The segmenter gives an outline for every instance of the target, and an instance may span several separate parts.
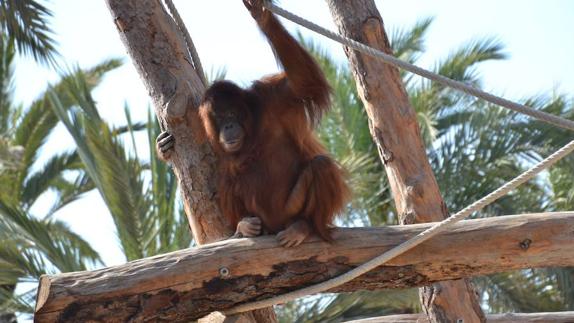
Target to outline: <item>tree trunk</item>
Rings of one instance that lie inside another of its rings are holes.
[[[401,224],[419,223],[441,221],[449,215],[439,190],[437,183],[427,158],[414,110],[411,106],[397,69],[375,58],[344,48],[357,84],[358,91],[369,117],[371,133],[385,167]],[[485,321],[474,290],[468,281],[461,280],[445,283],[439,283],[422,288],[420,292],[422,307],[432,322],[456,322],[462,319],[465,323]],[[387,53],[391,51],[381,16],[372,0],[327,0],[335,22],[341,34]]]
[[[150,95],[159,120],[176,139],[175,149],[171,162],[181,190],[185,209],[195,241],[200,245],[230,237],[232,231],[220,213],[216,199],[216,157],[207,142],[197,114],[197,108],[205,89],[190,60],[184,39],[174,22],[159,0],[106,0],[119,34],[136,68]],[[276,322],[272,309],[265,309],[258,312],[270,322]],[[256,322],[254,318],[248,322]]]
[[[339,275],[392,248],[421,232],[433,224],[412,225],[369,228],[336,229],[334,233],[335,242],[330,244],[316,238],[297,247],[286,249],[279,246],[274,237],[266,236],[253,239],[233,239],[135,261],[118,266],[98,270],[45,276],[41,278],[35,316],[36,322],[133,321],[164,321],[183,322],[196,319],[213,311],[223,311],[239,304],[270,297],[317,283]],[[429,240],[378,268],[328,292],[346,292],[369,289],[417,287],[437,282],[526,268],[572,266],[574,262],[571,252],[574,248],[574,212],[564,212],[510,216],[463,221],[454,225],[451,230]]]

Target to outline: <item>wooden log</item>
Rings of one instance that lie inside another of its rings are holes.
[[[35,316],[37,322],[101,321],[112,322],[155,320],[186,321],[199,318],[217,310],[222,311],[238,304],[269,297],[320,282],[345,272],[395,246],[427,228],[432,224],[367,228],[337,229],[334,233],[335,241],[332,245],[314,238],[298,247],[288,249],[280,248],[272,235],[251,239],[229,240],[131,262],[118,266],[92,271],[69,273],[41,277]],[[331,291],[342,292],[423,286],[434,282],[495,273],[524,268],[574,266],[574,212],[506,216],[484,219],[463,221],[447,232],[430,240],[379,268]]]
[[[197,108],[206,88],[193,66],[184,40],[173,19],[166,11],[160,0],[106,0],[109,9],[121,39],[152,100],[156,114],[166,129],[177,139],[171,161],[174,172],[178,179],[184,207],[194,239],[199,245],[220,240],[230,236],[233,232],[219,210],[216,195],[216,157],[207,141],[197,113]],[[245,322],[277,322],[272,309],[263,309],[240,315]]]
[[[555,312],[533,313],[516,313],[494,314],[487,314],[486,319],[488,323],[574,323],[574,311],[567,311],[565,312]],[[349,321],[346,323],[427,323],[429,322],[426,315],[421,313],[422,314],[409,314],[393,315],[364,319]]]
[[[423,141],[420,134],[416,113],[411,105],[397,68],[387,64],[376,58],[345,47],[345,51],[356,82],[358,91],[370,121],[369,125],[373,139],[377,146],[381,160],[385,168],[401,224],[407,224],[440,221],[448,216],[448,212],[427,157]],[[483,322],[485,318],[473,288],[469,281],[462,280],[425,286],[420,290],[421,306],[432,322],[453,322],[461,320],[467,323]],[[381,16],[373,0],[329,0],[328,3],[334,20],[341,34],[392,55],[392,53]]]

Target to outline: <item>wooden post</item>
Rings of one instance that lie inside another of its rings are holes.
[[[234,239],[138,260],[110,268],[42,277],[35,313],[36,322],[51,322],[136,321],[153,321],[159,318],[175,322],[188,322],[214,311],[223,311],[239,304],[274,296],[335,277],[396,246],[431,226],[431,223],[371,228],[341,228],[334,231],[335,242],[331,245],[315,237],[296,248],[283,249],[271,235],[250,239]],[[511,216],[462,221],[454,225],[451,230],[431,239],[380,267],[328,292],[346,292],[369,289],[418,287],[442,281],[528,268],[572,266],[574,262],[571,252],[574,248],[574,212],[562,212]]]
[[[370,130],[386,170],[401,224],[441,221],[449,215],[442,197],[427,157],[414,110],[411,106],[397,69],[376,58],[345,48],[357,85],[358,91],[369,117]],[[477,300],[475,292],[467,279],[435,284],[422,288],[420,294],[423,309],[432,322],[484,322],[485,318]],[[381,17],[373,0],[327,0],[334,20],[341,34],[390,54],[391,50]]]
[[[197,113],[197,107],[205,89],[189,58],[184,39],[171,17],[166,11],[160,0],[106,0],[109,9],[122,41],[150,95],[158,118],[176,139],[175,151],[171,160],[174,171],[178,179],[185,209],[195,241],[200,245],[229,237],[233,233],[220,213],[216,200],[216,157],[206,140]],[[251,322],[276,322],[272,308],[246,314],[242,321]],[[252,315],[256,317],[245,318]]]

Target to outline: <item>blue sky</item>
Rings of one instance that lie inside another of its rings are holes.
[[[431,16],[435,18],[427,37],[427,53],[417,64],[428,68],[466,42],[482,37],[497,37],[505,46],[508,60],[483,64],[479,69],[486,90],[513,99],[536,95],[551,95],[555,93],[574,94],[574,1],[564,0],[537,1],[533,0],[486,0],[478,2],[449,0],[432,1],[414,0],[383,0],[377,2],[388,32],[398,27],[410,26],[419,19]],[[53,26],[62,56],[69,66],[91,67],[107,58],[125,58],[125,65],[110,73],[94,94],[104,118],[115,124],[124,124],[123,107],[127,101],[136,120],[144,120],[149,102],[146,90],[126,55],[104,0],[52,0],[46,4],[54,11]],[[194,40],[205,69],[227,68],[227,77],[242,84],[278,70],[272,54],[240,0],[214,0],[208,1],[174,0]],[[108,265],[117,264],[124,261],[116,239],[110,215],[96,192],[90,194],[60,211],[56,217],[69,221],[74,230],[87,238],[101,254]],[[28,59],[19,59],[16,70],[16,100],[27,105],[44,90],[49,82],[56,82],[58,74],[37,65]],[[283,0],[278,3],[289,10],[332,30],[336,30],[325,2],[316,0]],[[64,130],[60,128],[50,138],[47,153],[73,148],[73,143]],[[304,36],[313,38],[342,63],[346,62],[341,46],[305,30],[301,30]],[[49,197],[37,205],[38,209],[48,207]],[[290,23],[285,23],[292,32],[300,29]]]

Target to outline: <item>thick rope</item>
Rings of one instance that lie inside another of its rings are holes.
[[[285,18],[293,22],[349,47],[369,55],[380,58],[384,62],[429,79],[492,103],[530,116],[545,122],[565,129],[574,130],[574,121],[563,118],[520,104],[511,101],[488,93],[464,83],[450,79],[446,77],[424,69],[396,58],[393,56],[338,34],[283,9],[277,6],[270,1],[265,1],[263,6],[272,12]]]
[[[249,311],[272,306],[277,304],[284,303],[312,294],[323,292],[346,283],[402,254],[429,239],[450,228],[456,223],[462,220],[473,213],[480,210],[515,188],[536,176],[537,174],[551,166],[574,150],[574,140],[563,147],[525,172],[486,196],[468,206],[459,212],[426,230],[405,242],[397,246],[361,265],[341,275],[321,283],[304,288],[268,299],[240,305],[224,312],[228,315]]]
[[[188,52],[191,57],[192,63],[203,84],[203,85],[207,87],[207,82],[203,68],[197,51],[190,35],[172,0],[164,0],[167,7],[178,28],[185,40]]]

